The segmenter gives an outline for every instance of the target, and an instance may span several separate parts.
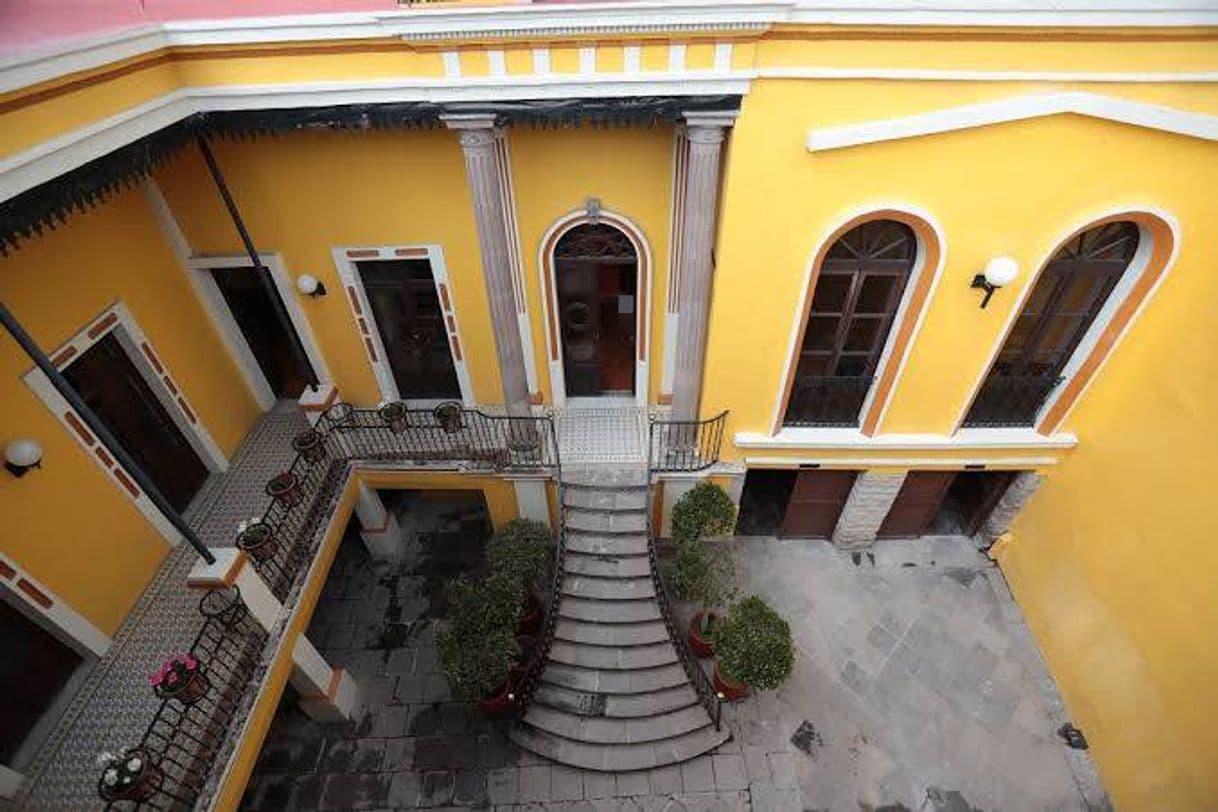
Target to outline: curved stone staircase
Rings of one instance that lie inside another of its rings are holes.
[[[648,494],[646,469],[622,468],[563,471],[566,542],[556,629],[551,651],[533,700],[510,736],[518,745],[560,763],[579,768],[613,772],[645,769],[679,763],[716,748],[730,737],[726,729],[716,730],[678,657],[657,601],[648,552],[646,505]]]

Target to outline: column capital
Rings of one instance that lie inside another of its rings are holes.
[[[493,143],[497,119],[494,113],[453,113],[443,114],[439,117],[447,128],[458,131],[461,143],[463,147],[485,146]]]
[[[734,111],[686,111],[682,115],[687,127],[687,136],[692,142],[716,144],[722,141],[725,134],[725,130],[733,125],[738,113]]]

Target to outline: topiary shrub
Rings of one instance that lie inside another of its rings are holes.
[[[733,680],[761,690],[775,689],[788,678],[793,667],[794,657],[793,644],[789,624],[759,597],[754,594],[733,605],[726,616],[719,621],[714,631],[714,643],[720,671]]]
[[[494,573],[482,582],[462,580],[452,582],[447,590],[449,609],[446,621],[437,638],[440,668],[456,697],[483,700],[505,683],[518,654],[515,632],[522,608],[522,593],[520,581],[510,574]]]
[[[734,529],[736,509],[727,493],[720,486],[704,480],[678,499],[672,510],[672,536],[680,544],[709,535],[721,535],[731,533]]]
[[[553,536],[548,526],[536,521],[517,519],[508,523],[490,539],[487,549],[487,559],[490,572],[497,574],[504,574],[516,579],[522,586],[523,590],[531,592],[539,588],[548,573],[550,558],[550,546]]]
[[[678,597],[682,600],[697,604],[705,615],[713,607],[721,606],[730,601],[735,593],[735,562],[730,550],[725,545],[708,543],[705,539],[699,539],[679,545],[675,561],[674,584]]]

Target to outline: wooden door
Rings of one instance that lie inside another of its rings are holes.
[[[183,511],[208,477],[208,470],[126,353],[113,331],[88,349],[64,371],[64,375],[86,403],[108,427],[122,446],[144,470],[172,506]]]
[[[0,599],[0,638],[4,645],[4,655],[0,660],[0,764],[8,764],[41,718],[53,705],[58,695],[83,660],[80,656],[5,601]]]
[[[415,259],[358,262],[357,267],[400,397],[407,400],[461,399],[460,386],[431,266],[428,260]]]
[[[956,475],[956,471],[911,471],[907,475],[897,497],[880,527],[877,536],[882,538],[905,537],[919,537],[925,534],[929,526],[938,513],[948,490]]]
[[[814,470],[799,472],[792,489],[780,535],[786,537],[830,538],[851,491],[856,475],[855,471],[830,471]]]
[[[210,271],[234,319],[271,389],[278,398],[294,399],[299,397],[307,382],[293,345],[300,342],[294,330],[289,334],[282,325],[278,309],[282,307],[282,300],[273,301],[258,276],[261,272],[249,267],[217,268]]]

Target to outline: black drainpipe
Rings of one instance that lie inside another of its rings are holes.
[[[220,194],[260,281],[272,304],[277,317],[286,333],[293,350],[296,362],[312,390],[316,392],[319,382],[317,376],[303,349],[297,332],[276,289],[269,270],[263,264],[207,141],[204,136],[198,136],[197,143],[215,184]]]
[[[178,512],[164,497],[140,466],[133,460],[105,425],[88,406],[2,302],[0,302],[0,321],[17,343],[42,371],[59,393],[80,416],[110,454],[124,470],[132,476],[158,509],[182,535],[206,563],[215,564],[215,557]]]

